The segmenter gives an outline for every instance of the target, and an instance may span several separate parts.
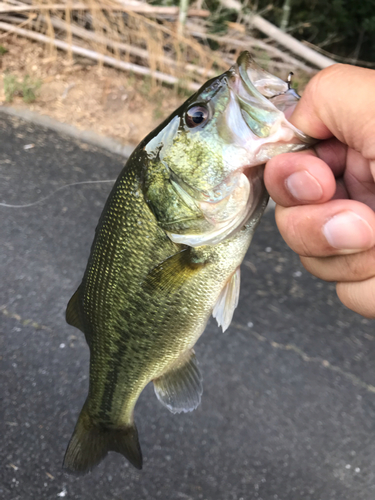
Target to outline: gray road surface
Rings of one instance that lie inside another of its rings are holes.
[[[6,500],[46,499],[105,500],[374,500],[375,493],[375,324],[347,310],[336,299],[334,288],[308,275],[277,233],[272,211],[265,216],[243,265],[241,299],[231,327],[223,334],[212,320],[197,346],[197,354],[204,377],[204,391],[202,405],[192,414],[172,415],[158,403],[150,385],[143,393],[135,410],[144,458],[144,471],[136,471],[120,455],[112,453],[91,475],[81,477],[69,476],[61,470],[62,458],[88,387],[88,349],[81,333],[66,324],[64,318],[66,304],[79,282],[86,263],[96,224],[110,187],[106,184],[74,187],[62,190],[40,205],[23,209],[0,208],[1,219],[0,378],[0,498]],[[2,115],[0,122],[1,201],[13,204],[31,202],[66,183],[116,177],[122,166],[121,158],[42,129]]]

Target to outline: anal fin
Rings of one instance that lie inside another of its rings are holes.
[[[240,270],[239,266],[232,275],[223,289],[219,296],[212,313],[213,317],[216,318],[218,325],[222,327],[223,332],[228,328],[232,320],[233,315],[236,308],[238,304],[239,299],[240,285]]]
[[[169,371],[153,381],[156,395],[160,402],[173,413],[187,412],[192,411],[198,407],[200,403],[203,390],[202,379],[193,348],[177,360],[175,364]]]

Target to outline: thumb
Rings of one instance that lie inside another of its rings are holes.
[[[375,158],[375,138],[374,134],[375,126],[375,71],[373,70],[340,64],[336,64],[319,72],[308,84],[290,119],[291,123],[308,135],[318,139],[325,139],[334,136],[350,147],[360,152],[366,157],[371,159]]]

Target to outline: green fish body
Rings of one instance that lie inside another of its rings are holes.
[[[90,351],[90,376],[89,391],[64,458],[64,467],[71,471],[85,473],[99,463],[110,450],[121,453],[137,468],[142,468],[142,456],[133,415],[135,405],[144,387],[152,380],[158,400],[173,413],[193,410],[199,405],[202,393],[202,380],[193,349],[212,314],[224,330],[228,327],[238,301],[240,282],[240,266],[268,200],[262,177],[264,161],[278,153],[304,149],[311,141],[286,120],[284,111],[297,103],[298,96],[282,81],[258,68],[247,53],[242,53],[235,66],[222,75],[208,82],[153,132],[142,141],[130,157],[111,192],[100,219],[82,283],[67,305],[67,322],[84,332]]]

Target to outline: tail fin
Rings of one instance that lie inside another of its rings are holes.
[[[138,438],[138,433],[135,424],[118,428],[108,428],[95,425],[88,413],[85,404],[82,409],[72,436],[65,454],[63,466],[67,471],[85,474],[95,467],[107,455],[108,451],[114,451],[119,453],[129,460],[130,463],[138,469],[142,469],[142,454]]]

